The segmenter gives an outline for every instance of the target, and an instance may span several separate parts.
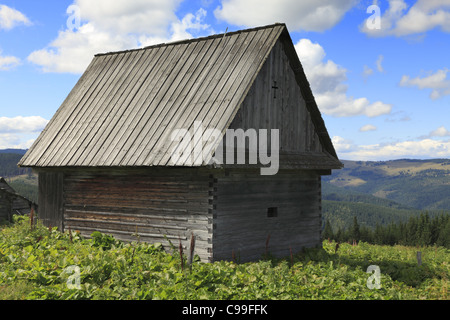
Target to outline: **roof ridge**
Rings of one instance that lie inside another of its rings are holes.
[[[95,54],[94,56],[101,56],[118,54],[131,52],[150,49],[166,46],[182,44],[213,39],[223,37],[227,35],[233,35],[248,32],[252,32],[264,29],[273,28],[278,26],[282,26],[286,27],[285,23],[276,22],[276,23],[268,25],[255,27],[217,34],[195,38],[178,40],[174,41],[161,43],[147,46],[140,48],[131,49],[115,51],[100,53]]]

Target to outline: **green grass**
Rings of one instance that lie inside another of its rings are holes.
[[[133,243],[124,243],[102,233],[95,233],[91,239],[84,239],[75,231],[63,233],[43,227],[38,223],[31,232],[28,217],[21,217],[12,225],[3,227],[0,233],[0,299],[132,299],[287,299],[447,299],[450,254],[449,250],[441,247],[430,247],[416,248],[400,246],[379,246],[362,243],[356,246],[341,244],[335,253],[335,243],[324,242],[321,249],[309,249],[285,259],[263,259],[257,262],[241,264],[225,261],[204,264],[195,259],[191,266],[182,268],[180,255],[175,245],[172,252],[166,253],[159,244]],[[366,284],[371,274],[365,272],[370,264],[379,266],[381,273],[381,289],[369,289]],[[72,273],[67,271],[70,266],[79,266],[80,288],[70,288]],[[417,266],[416,253],[419,249],[422,253],[422,266]]]

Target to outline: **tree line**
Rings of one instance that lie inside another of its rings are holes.
[[[10,177],[18,175],[29,174],[31,173],[31,169],[27,168],[21,168],[17,166],[17,164],[22,157],[23,156],[19,154],[7,153],[3,153],[5,154],[0,153],[0,177]]]
[[[393,222],[383,225],[377,223],[373,229],[359,224],[355,215],[353,218],[353,225],[347,229],[339,228],[335,231],[327,218],[322,233],[322,240],[334,240],[338,242],[356,242],[361,241],[373,244],[384,245],[394,245],[396,244],[408,246],[428,246],[435,245],[450,248],[450,214],[443,214],[432,217],[427,212],[423,212],[417,216],[411,216],[406,222]]]

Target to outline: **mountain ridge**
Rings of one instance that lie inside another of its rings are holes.
[[[334,170],[330,176],[323,177],[323,191],[324,197],[338,190],[342,193],[356,192],[362,194],[370,195],[379,198],[393,201],[405,206],[420,210],[450,210],[450,159],[431,159],[427,160],[405,159],[381,161],[359,161],[341,160],[344,164],[344,168],[340,170]]]

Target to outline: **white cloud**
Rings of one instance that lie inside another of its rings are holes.
[[[355,146],[352,141],[339,136],[333,136],[332,138],[332,142],[335,149],[337,153],[346,153],[350,152],[355,149]]]
[[[383,55],[379,55],[379,56],[376,62],[377,70],[380,72],[384,72],[384,69],[382,65],[382,60],[383,62],[384,57]]]
[[[97,29],[92,23],[86,23],[77,30],[68,30],[60,31],[57,38],[46,48],[34,51],[27,57],[28,61],[40,66],[44,72],[57,72],[82,73],[90,62],[96,53],[128,49],[136,47],[136,41],[129,37],[117,35]]]
[[[161,36],[165,34],[170,24],[177,21],[175,11],[181,0],[167,0],[163,1],[157,0],[116,0],[112,1],[108,0],[75,0],[75,4],[79,7],[82,19],[94,23],[96,28],[104,31],[108,30],[113,34],[134,34],[132,33],[144,34],[149,33]]]
[[[19,149],[28,149],[32,144],[35,139],[38,135],[49,121],[39,116],[30,116],[26,117],[18,116],[13,118],[4,117],[0,117],[0,149],[12,148]]]
[[[0,133],[4,134],[17,133],[31,133],[38,132],[44,129],[45,126],[49,121],[39,116],[30,116],[26,117],[18,116],[13,118],[4,117],[0,117]]]
[[[31,25],[31,23],[27,17],[22,13],[21,12],[9,7],[5,5],[0,5],[0,29],[9,30],[21,24],[26,25]]]
[[[308,39],[301,39],[295,46],[298,55],[303,66],[317,103],[321,111],[325,114],[333,116],[341,117],[363,115],[370,117],[374,117],[390,113],[392,108],[391,105],[378,101],[372,103],[366,98],[355,98],[347,95],[346,74],[347,70],[330,60],[324,61],[325,55],[324,49],[318,43],[313,43]]]
[[[191,34],[193,31],[197,34],[201,32],[210,34],[214,32],[208,24],[204,24],[203,21],[207,14],[207,11],[201,8],[194,14],[189,13],[184,16],[182,20],[178,20],[172,23],[169,29],[170,31],[170,37],[160,37],[141,35],[139,38],[139,42],[141,46],[147,46],[160,43],[167,42],[175,41],[192,38],[194,36]]]
[[[366,21],[361,25],[360,30],[370,36],[376,37],[389,36],[405,36],[424,33],[435,28],[440,27],[443,32],[450,32],[450,0],[419,0],[408,9],[408,4],[403,0],[389,0],[389,7],[381,17],[380,29],[372,28],[367,28]]]
[[[364,65],[363,70],[363,75],[365,78],[373,74],[374,70],[373,72],[373,69],[372,69],[366,65]]]
[[[399,85],[405,87],[416,87],[420,89],[432,89],[430,96],[431,99],[437,99],[441,97],[446,95],[450,95],[450,79],[447,79],[447,73],[450,71],[447,69],[442,69],[423,77],[410,78],[409,76],[405,75],[401,78]]]
[[[217,7],[214,13],[217,19],[236,25],[251,27],[279,22],[285,22],[291,31],[324,31],[333,27],[340,22],[346,12],[358,2],[354,0],[304,0],[300,1],[296,0],[250,0],[246,1],[238,0],[222,0],[222,7]]]
[[[28,139],[28,141],[25,137],[25,141],[21,135],[15,134],[6,134],[0,133],[0,149],[26,149],[30,148],[33,143],[35,139]]]
[[[376,126],[369,124],[368,124],[364,126],[359,129],[360,132],[363,132],[374,131],[378,128]]]
[[[385,144],[361,145],[355,145],[350,141],[336,135],[332,140],[339,157],[340,159],[355,160],[387,160],[405,158],[421,158],[425,159],[434,158],[450,158],[450,140],[443,141],[439,141],[427,138],[416,141],[408,141],[396,142]]]
[[[0,71],[10,70],[11,69],[19,65],[20,63],[20,59],[16,57],[12,56],[3,56],[1,55],[2,51],[0,49]]]
[[[450,131],[448,130],[443,126],[442,126],[431,132],[429,136],[432,137],[443,137],[450,136]]]
[[[175,12],[180,0],[160,1],[139,0],[135,1],[121,0],[112,1],[102,0],[97,1],[75,0],[80,16],[80,25],[76,28],[69,29],[59,32],[58,37],[45,48],[32,52],[28,57],[28,61],[40,66],[44,72],[59,72],[82,73],[96,53],[136,48],[152,44],[183,39],[192,37],[191,33],[211,33],[210,27],[202,22],[206,15],[206,11],[201,9],[194,14],[190,13],[186,14],[181,20],[176,17]]]

